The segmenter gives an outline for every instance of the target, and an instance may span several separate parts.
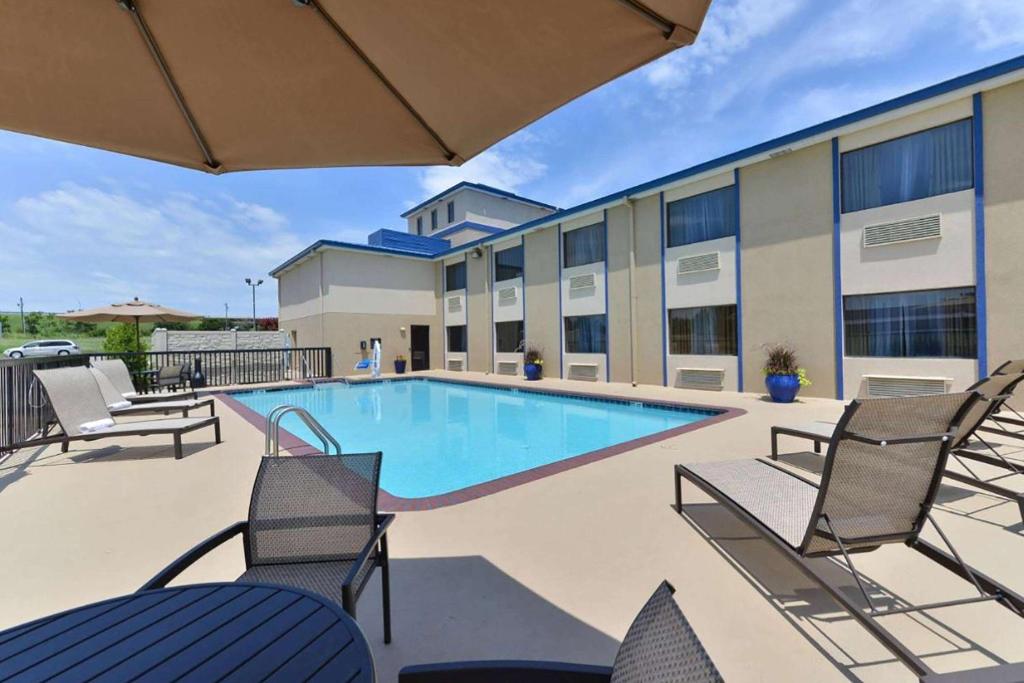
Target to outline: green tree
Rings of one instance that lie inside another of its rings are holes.
[[[12,331],[10,327],[10,320],[8,316],[0,313],[0,332],[9,335]]]
[[[35,335],[39,333],[39,327],[43,319],[43,314],[40,312],[30,312],[25,315],[25,332],[31,335]]]
[[[146,340],[142,338],[137,344],[136,329],[133,324],[119,323],[110,326],[107,330],[103,344],[103,350],[107,353],[134,354],[129,356],[121,356],[130,371],[134,373],[143,371],[147,369],[147,361],[144,353],[148,348]]]
[[[198,329],[206,331],[223,330],[225,329],[225,320],[222,318],[216,318],[204,317],[199,322]]]

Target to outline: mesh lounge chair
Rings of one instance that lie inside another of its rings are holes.
[[[238,534],[243,536],[246,569],[238,581],[288,585],[305,589],[331,599],[355,618],[357,600],[374,568],[381,567],[384,634],[385,643],[391,643],[389,570],[386,532],[395,515],[377,513],[378,486],[382,453],[294,456],[284,457],[270,456],[262,458],[251,496],[248,521],[236,523],[201,543],[172,563],[140,590],[161,588],[208,552]]]
[[[919,677],[935,673],[878,621],[881,616],[994,600],[1020,616],[1024,610],[1024,598],[965,564],[930,514],[949,451],[961,423],[980,398],[975,392],[906,398],[855,400],[846,408],[831,437],[820,484],[808,481],[769,460],[734,460],[675,466],[676,508],[682,514],[681,480],[685,478],[738,516],[816,583]],[[977,596],[927,604],[880,609],[872,599],[850,557],[892,543],[904,543],[969,582],[979,591]],[[863,605],[830,583],[807,558],[841,555],[860,589]],[[930,521],[952,555],[919,538],[926,521]]]
[[[399,675],[399,683],[678,683],[717,683],[723,679],[673,598],[674,588],[667,582],[662,582],[641,610],[630,627],[611,667],[551,662],[515,661],[478,661],[420,665],[403,668]]]
[[[106,374],[95,368],[90,368],[108,408],[113,416],[180,413],[184,417],[188,417],[190,411],[200,408],[209,408],[211,416],[215,415],[214,398],[155,401],[121,407],[113,407],[119,403],[130,402],[128,398],[116,390]]]
[[[51,436],[47,435],[31,440],[30,444],[61,443],[63,453],[68,450],[70,441],[82,440],[87,441],[124,436],[140,436],[168,434],[173,437],[175,459],[183,457],[181,439],[183,434],[210,426],[214,427],[216,443],[221,442],[219,417],[191,417],[140,421],[116,424],[99,432],[86,432],[81,429],[81,425],[102,420],[112,420],[112,416],[90,369],[80,366],[45,370],[35,370],[34,374],[42,385],[55,414],[62,433]]]
[[[195,391],[185,391],[176,393],[154,394],[141,394],[136,391],[129,370],[122,359],[110,359],[106,360],[92,360],[92,366],[105,374],[119,393],[134,403],[187,399],[196,397]]]
[[[966,390],[979,393],[982,399],[975,403],[963,417],[951,446],[950,455],[966,470],[967,474],[957,471],[945,470],[946,477],[1016,502],[1024,520],[1024,494],[1007,488],[996,483],[1005,476],[988,478],[972,470],[965,460],[977,461],[1010,470],[1011,474],[1024,474],[1022,470],[1009,461],[991,444],[977,432],[984,430],[983,425],[1005,406],[1007,400],[1024,378],[1024,373],[1009,374],[995,374],[979,381]],[[816,422],[798,426],[772,426],[771,431],[771,456],[773,460],[778,460],[778,435],[785,435],[814,441],[814,452],[821,453],[821,443],[830,443],[836,424],[825,422]],[[987,449],[988,453],[980,452],[966,448],[972,437]]]
[[[983,427],[982,430],[1024,440],[1024,416],[1005,401],[989,418],[995,426]],[[1012,375],[1024,373],[1024,359],[1007,361],[993,371],[993,376],[1004,375]]]

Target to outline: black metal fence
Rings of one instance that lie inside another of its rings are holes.
[[[190,376],[200,369],[207,387],[251,384],[282,381],[327,378],[332,376],[332,364],[331,349],[327,347],[304,347],[287,349],[178,351],[134,353],[92,353],[89,358],[97,359],[120,358],[136,373],[158,371],[163,366],[188,365]]]
[[[39,369],[83,365],[88,364],[88,357],[80,355],[40,358],[0,359],[0,457],[13,449],[15,445],[24,442],[54,421],[55,417],[40,385],[34,381],[33,371]]]

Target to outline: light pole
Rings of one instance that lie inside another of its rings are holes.
[[[22,330],[22,335],[26,334],[26,326],[24,310],[24,305],[23,298],[19,297],[18,303],[20,314]]]
[[[224,306],[225,313],[224,318],[224,329],[225,331],[229,330],[229,324],[228,303],[225,303]]]
[[[245,283],[252,288],[252,308],[253,330],[257,330],[256,321],[256,288],[262,284],[264,280],[260,279],[254,281],[250,278],[246,278]]]

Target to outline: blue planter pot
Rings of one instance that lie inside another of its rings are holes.
[[[765,383],[772,401],[780,403],[789,403],[793,402],[800,388],[799,377],[795,374],[790,375],[767,375],[765,378]]]
[[[404,374],[406,370],[406,366],[407,360],[395,360],[394,365],[396,374]]]
[[[525,376],[528,381],[535,381],[541,379],[542,370],[542,366],[532,363],[528,363],[524,365],[524,370]]]

